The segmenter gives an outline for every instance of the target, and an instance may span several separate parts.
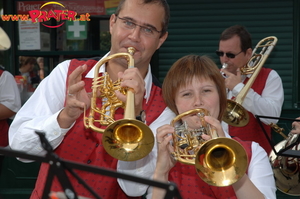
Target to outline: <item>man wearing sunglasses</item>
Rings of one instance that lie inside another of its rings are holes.
[[[241,105],[248,111],[249,117],[249,123],[243,127],[238,127],[232,126],[222,121],[223,128],[228,130],[228,133],[232,136],[236,136],[244,140],[248,140],[257,142],[265,149],[268,154],[271,150],[271,146],[268,141],[254,115],[262,115],[276,117],[280,116],[284,98],[283,88],[281,79],[277,72],[269,68],[262,67],[259,73],[245,97]],[[219,48],[216,53],[220,58],[221,65],[228,65],[220,70],[225,75],[225,83],[227,90],[227,99],[234,99],[246,84],[252,74],[246,75],[241,74],[240,68],[246,65],[252,56],[252,47],[251,34],[243,26],[237,25],[228,28],[223,31],[220,37]],[[277,123],[279,120],[269,119],[261,119],[264,123],[264,127],[269,135],[269,138],[271,135],[271,130],[270,123]]]

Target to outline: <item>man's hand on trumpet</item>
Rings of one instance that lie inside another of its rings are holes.
[[[122,80],[120,86],[124,88],[128,88],[132,90],[133,93],[134,91],[135,110],[135,114],[136,116],[140,114],[140,113],[143,109],[142,105],[144,97],[145,91],[145,83],[143,78],[138,68],[130,68],[128,69],[127,69],[123,72],[119,72],[118,74],[118,78]],[[116,95],[121,101],[125,102],[127,98],[125,97],[128,97],[119,91],[116,91]]]
[[[221,71],[221,72],[225,74],[226,78],[225,79],[225,84],[226,88],[230,89],[228,90],[233,90],[236,85],[242,82],[241,71],[238,69],[237,68],[236,74],[229,72],[226,68],[222,68]]]

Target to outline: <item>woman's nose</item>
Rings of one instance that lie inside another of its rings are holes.
[[[195,97],[194,105],[195,107],[199,107],[203,105],[202,97],[198,96],[200,97]]]

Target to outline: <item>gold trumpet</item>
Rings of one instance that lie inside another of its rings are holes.
[[[200,125],[198,129],[190,129],[185,121],[180,126],[176,126],[173,135],[173,141],[174,151],[172,155],[175,159],[184,164],[195,165],[197,173],[201,179],[210,185],[219,187],[228,186],[238,181],[245,173],[247,168],[248,160],[246,151],[240,143],[230,138],[219,137],[214,129],[211,128],[209,124],[205,122],[204,117],[206,115],[210,115],[208,111],[204,109],[193,109],[177,116],[172,120],[171,125],[175,126],[178,121],[183,117],[190,115],[195,115],[199,116]],[[212,139],[207,141],[203,140],[201,136],[203,134],[211,135]]]
[[[248,61],[247,65],[241,68],[241,73],[244,75],[252,74],[250,78],[246,84],[239,93],[234,100],[227,100],[227,107],[223,116],[222,120],[232,126],[242,127],[248,124],[249,120],[249,116],[248,112],[242,105],[243,101],[252,85],[256,79],[263,65],[267,59],[277,42],[277,38],[274,36],[269,36],[259,41],[253,51],[253,55],[249,61]],[[257,54],[255,53],[260,47],[261,49],[260,53]]]
[[[98,77],[99,68],[105,63],[114,58],[126,58],[128,64],[128,68],[134,68],[134,62],[133,55],[136,50],[132,47],[128,47],[128,53],[119,53],[108,56],[96,64],[94,79],[93,78],[91,105],[90,112],[88,117],[84,116],[84,123],[85,127],[99,133],[103,133],[102,139],[102,143],[107,153],[118,160],[129,161],[133,161],[141,159],[150,153],[154,145],[154,136],[150,128],[142,122],[135,119],[134,96],[134,92],[130,88],[123,90],[120,87],[120,81],[112,83],[107,73],[100,77]],[[127,98],[125,108],[124,118],[116,121],[113,118],[116,109],[125,105],[115,96],[115,90],[120,90],[121,92],[126,93]],[[98,108],[96,102],[99,94],[103,104],[101,108]],[[108,127],[105,129],[100,129],[99,124]]]

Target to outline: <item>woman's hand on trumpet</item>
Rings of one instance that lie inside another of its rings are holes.
[[[220,122],[219,120],[211,116],[204,116],[205,121],[209,124],[210,124],[211,129],[216,131],[218,137],[226,137]],[[211,138],[211,136],[203,135],[202,138],[206,140],[212,139]]]
[[[86,65],[82,65],[82,66],[76,68],[70,75],[68,79],[67,95],[66,96],[65,106],[58,116],[58,122],[61,128],[69,128],[75,121],[83,112],[85,108],[89,108],[90,106],[90,97],[91,97],[86,91],[84,87],[85,83],[82,79],[82,73],[86,71],[87,67]]]
[[[156,177],[155,178],[162,181],[167,181],[168,177],[169,170],[176,164],[176,160],[172,157],[171,153],[174,152],[174,148],[171,143],[172,137],[172,133],[173,135],[175,128],[170,125],[167,124],[160,127],[157,130],[156,138],[158,150],[157,164],[155,172]]]
[[[119,72],[118,74],[118,78],[122,80],[120,86],[123,87],[132,89],[132,92],[134,92],[135,100],[135,114],[136,116],[139,115],[142,110],[143,110],[142,105],[144,97],[145,89],[145,84],[144,79],[141,74],[138,68],[130,68],[128,69],[127,69],[123,72]],[[117,98],[124,102],[127,100],[126,95],[122,94],[120,91],[116,91],[116,94]]]

